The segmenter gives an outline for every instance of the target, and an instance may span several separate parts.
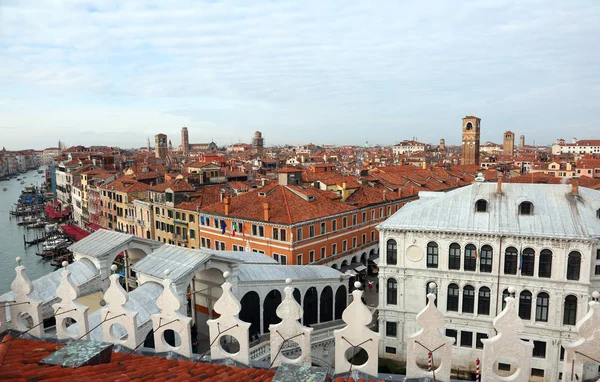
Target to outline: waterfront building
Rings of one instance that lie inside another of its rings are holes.
[[[377,227],[380,233],[379,292],[379,327],[386,331],[380,345],[380,355],[400,361],[406,360],[405,339],[417,330],[416,315],[426,305],[426,293],[437,294],[437,307],[445,316],[445,334],[456,339],[453,349],[452,369],[475,371],[474,360],[482,357],[483,340],[496,335],[491,323],[503,308],[509,287],[515,287],[518,311],[525,328],[520,337],[533,342],[531,373],[556,382],[563,367],[564,349],[560,346],[577,338],[576,322],[586,314],[589,293],[600,288],[600,191],[579,187],[575,181],[571,184],[517,184],[485,183],[481,176],[474,184],[445,193],[419,193],[419,201],[410,203]]]

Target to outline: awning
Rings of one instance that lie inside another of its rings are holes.
[[[356,272],[360,272],[363,271],[367,269],[364,265],[360,265],[356,267],[355,270]]]
[[[62,231],[73,240],[78,241],[90,235],[90,233],[77,226],[68,224],[66,225],[61,226]]]
[[[369,260],[372,261],[377,265],[379,265],[379,257],[374,258]]]
[[[91,222],[88,226],[88,228],[94,231],[96,231],[100,229],[102,229],[102,227],[96,224],[92,223]]]

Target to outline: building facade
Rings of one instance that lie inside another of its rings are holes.
[[[510,286],[515,287],[519,314],[526,326],[522,337],[533,342],[531,380],[558,381],[564,355],[561,343],[571,341],[577,337],[575,323],[586,314],[589,293],[600,288],[600,191],[568,185],[477,183],[448,193],[422,194],[420,200],[407,206],[378,227],[381,235],[379,273],[380,293],[380,326],[385,332],[379,348],[383,356],[403,361],[406,355],[406,337],[417,330],[416,315],[425,305],[427,292],[437,293],[437,305],[446,319],[445,334],[456,339],[453,349],[453,369],[475,371],[475,360],[482,357],[482,339],[495,336],[492,321],[501,311]],[[510,361],[505,365],[510,371]]]
[[[480,165],[480,118],[473,116],[467,116],[462,119],[462,164],[467,165]]]

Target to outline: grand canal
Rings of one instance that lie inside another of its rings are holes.
[[[16,265],[15,258],[19,256],[23,259],[22,263],[27,269],[27,274],[32,280],[44,275],[54,270],[49,260],[43,260],[36,255],[36,251],[42,251],[36,246],[32,246],[25,249],[23,241],[23,235],[27,234],[30,238],[34,237],[36,233],[41,234],[41,229],[31,229],[27,230],[22,226],[18,226],[15,217],[11,217],[9,212],[15,205],[23,188],[28,185],[33,185],[38,186],[43,185],[45,178],[45,174],[38,174],[36,170],[31,170],[26,173],[18,175],[18,178],[24,178],[25,184],[23,184],[15,178],[8,180],[0,181],[0,294],[9,290],[11,284],[15,277],[15,273],[14,269]],[[8,190],[3,191],[4,187]]]

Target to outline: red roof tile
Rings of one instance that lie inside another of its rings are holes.
[[[275,374],[274,370],[234,367],[222,365],[202,363],[197,363],[190,361],[161,358],[154,356],[131,355],[113,352],[110,363],[72,368],[40,364],[36,363],[66,345],[23,339],[16,339],[9,334],[4,337],[0,347],[0,375],[2,380],[27,381],[62,381],[67,380],[78,381],[130,381],[134,380],[143,381],[196,381],[200,380],[213,382],[220,381],[261,381],[270,382]]]

